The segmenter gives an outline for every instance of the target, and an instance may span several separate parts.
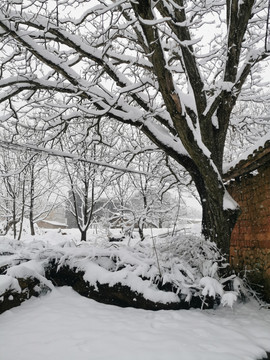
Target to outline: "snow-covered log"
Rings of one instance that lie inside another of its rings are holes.
[[[44,284],[42,284],[40,280],[34,277],[29,276],[24,278],[17,278],[17,279],[7,275],[0,275],[0,314],[14,307],[19,306],[23,302],[33,296],[37,297],[49,291],[49,287]]]
[[[46,271],[46,277],[58,286],[70,286],[81,295],[102,303],[124,307],[130,307],[139,308],[147,310],[173,310],[195,308],[212,308],[215,301],[215,297],[207,296],[203,299],[198,296],[193,298],[189,303],[179,296],[175,296],[171,301],[166,302],[150,300],[141,291],[141,293],[124,284],[120,281],[112,285],[109,283],[100,283],[97,281],[95,285],[91,285],[85,278],[85,273],[75,268],[71,268],[66,265],[59,268],[57,262],[50,263]],[[167,284],[167,290],[165,286],[163,289],[164,293],[169,293],[169,289],[174,285],[171,284]]]

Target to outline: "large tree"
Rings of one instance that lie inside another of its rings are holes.
[[[2,64],[0,86],[3,91],[0,95],[0,101],[6,106],[2,113],[6,121],[13,121],[17,131],[21,120],[20,116],[30,116],[32,111],[39,111],[40,117],[54,122],[49,129],[60,127],[59,133],[65,129],[71,119],[81,116],[88,117],[90,123],[106,117],[138,127],[153,143],[186,169],[192,177],[201,199],[203,210],[203,232],[206,237],[214,240],[224,253],[229,253],[230,235],[239,213],[238,207],[227,193],[222,178],[223,153],[231,115],[238,99],[254,94],[259,95],[259,79],[253,75],[268,55],[268,0],[138,0],[40,1],[7,1],[1,2],[0,17],[1,55]],[[48,119],[47,108],[53,109],[54,116]]]

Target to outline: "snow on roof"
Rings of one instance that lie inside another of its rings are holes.
[[[47,220],[40,220],[41,223],[41,221],[43,222],[51,225],[60,226],[67,226],[67,224],[65,223],[53,221]]]
[[[257,169],[264,164],[270,161],[270,132],[264,136],[239,157],[230,163],[225,165],[223,170],[224,176],[223,175],[224,180],[229,180],[234,178],[248,173],[253,171]]]

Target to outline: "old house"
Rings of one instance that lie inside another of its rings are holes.
[[[61,206],[56,206],[58,207],[53,208],[45,218],[41,220],[37,221],[37,223],[38,227],[46,229],[65,229],[69,226],[67,226],[67,221],[65,215],[65,207]]]
[[[260,142],[260,146],[253,149],[240,161],[224,175],[224,180],[228,181],[228,190],[241,207],[242,212],[237,222],[232,234],[231,241],[230,255],[231,263],[236,270],[246,276],[254,287],[263,294],[265,300],[270,302],[270,143],[269,136],[264,138]]]

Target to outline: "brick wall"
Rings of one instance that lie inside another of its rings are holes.
[[[247,175],[243,176],[238,180],[233,181],[229,184],[228,189],[231,194],[241,207],[242,212],[233,231],[231,241],[231,263],[237,272],[245,272],[251,283],[259,290],[263,288],[263,291],[265,300],[270,301],[270,165],[259,168],[257,175]]]

